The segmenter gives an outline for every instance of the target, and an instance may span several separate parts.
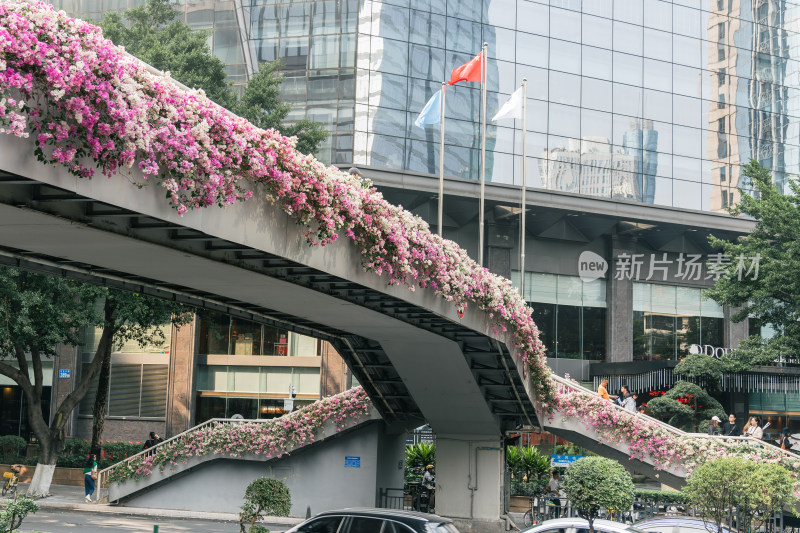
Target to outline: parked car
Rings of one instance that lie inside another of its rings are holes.
[[[648,533],[707,533],[716,530],[716,525],[712,523],[708,523],[699,518],[686,516],[673,516],[669,517],[655,517],[640,521],[634,525],[638,529],[642,530]],[[734,533],[734,531],[723,526],[722,533]]]
[[[323,512],[290,529],[285,533],[459,533],[452,520],[432,514],[410,511],[368,508],[355,508]]]
[[[523,531],[523,533],[590,533],[589,525],[587,520],[580,518],[575,517],[571,518],[563,518],[547,520],[537,525]],[[636,527],[622,523],[601,519],[595,519],[593,523],[595,531],[601,533],[645,533]]]

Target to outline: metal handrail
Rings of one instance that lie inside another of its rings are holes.
[[[180,433],[125,459],[98,472],[97,481],[97,488],[98,492],[108,485],[107,480],[112,471],[123,466],[125,464],[146,456],[152,455],[163,449],[189,433],[193,433],[212,426],[216,427],[223,424],[265,423],[274,422],[274,419],[242,419],[220,418],[213,418],[190,428]]]
[[[657,425],[661,428],[667,431],[675,434],[679,436],[686,436],[691,435],[686,432],[648,415],[640,413],[633,413],[623,408],[615,402],[609,402],[613,407],[628,415],[645,419]],[[566,379],[556,375],[551,375],[550,378],[558,384],[575,392],[589,396],[600,398],[597,393],[586,388],[574,381]]]
[[[714,439],[729,447],[733,447],[743,444],[747,444],[762,448],[769,451],[782,453],[787,458],[796,458],[796,455],[791,452],[772,445],[762,440],[744,436],[732,436],[710,435],[702,433],[689,433],[643,413],[631,413],[620,406],[615,402],[608,402],[615,408],[631,416],[645,419],[655,424],[664,430],[674,434],[680,437]],[[586,388],[574,381],[563,378],[554,374],[549,377],[559,386],[584,395],[600,398],[597,393]]]

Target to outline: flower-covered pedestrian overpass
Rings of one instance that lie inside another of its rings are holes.
[[[5,263],[150,294],[282,327],[332,342],[387,422],[408,428],[427,420],[437,434],[438,510],[446,515],[494,520],[502,513],[503,432],[537,424],[536,404],[542,426],[554,419],[548,414],[568,409],[551,378],[531,311],[510,283],[480,267],[456,244],[432,234],[424,221],[385,201],[375,188],[296,151],[292,141],[275,132],[258,129],[115,48],[94,27],[39,4],[0,2],[0,127],[7,134],[0,139],[0,260]],[[651,455],[634,453],[637,459],[654,465]]]

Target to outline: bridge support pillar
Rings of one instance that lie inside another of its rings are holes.
[[[437,435],[436,444],[436,513],[442,516],[453,518],[461,533],[493,533],[505,530],[504,522],[501,518],[505,513],[504,507],[505,459],[500,436],[482,436],[478,437],[445,435]]]

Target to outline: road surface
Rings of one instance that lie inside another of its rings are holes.
[[[192,532],[215,533],[239,533],[239,523],[222,521],[172,518],[148,517],[106,513],[95,513],[83,511],[50,510],[43,509],[24,520],[20,532],[25,533],[37,532],[46,533],[73,533],[77,531],[85,533],[128,532],[145,533],[152,532],[154,524],[159,526],[159,533],[188,533]],[[285,525],[263,524],[273,532],[282,532],[290,527]]]

